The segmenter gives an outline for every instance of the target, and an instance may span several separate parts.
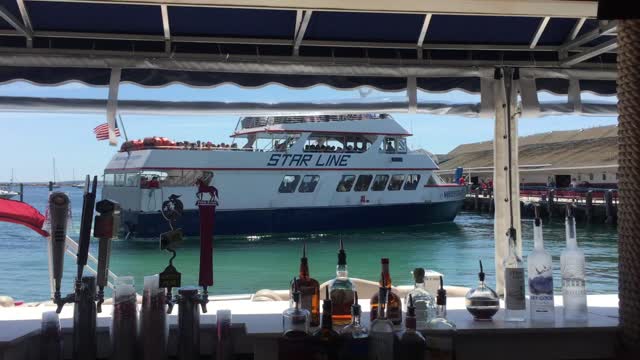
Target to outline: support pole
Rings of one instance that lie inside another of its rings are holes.
[[[507,230],[511,227],[516,228],[517,240],[517,253],[522,254],[521,237],[519,188],[518,159],[517,124],[516,106],[517,98],[516,88],[513,83],[513,69],[506,68],[504,69],[496,69],[494,80],[495,109],[496,114],[494,134],[494,182],[495,204],[494,227],[495,251],[496,289],[499,294],[504,294],[504,275],[503,262],[508,254]]]
[[[109,144],[113,146],[117,146],[117,140],[115,131],[116,123],[117,103],[119,86],[121,75],[121,68],[113,68],[111,71],[107,107],[107,118],[109,138]]]
[[[618,41],[620,45],[618,56],[618,75],[617,86],[619,121],[618,130],[619,158],[619,252],[619,317],[621,332],[622,350],[628,358],[638,358],[640,354],[640,207],[640,185],[638,181],[640,174],[640,20],[621,20],[618,32]]]

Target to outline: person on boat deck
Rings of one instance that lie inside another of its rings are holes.
[[[387,142],[386,151],[389,152],[394,152],[395,150],[391,141],[389,141]]]
[[[572,180],[570,184],[570,187],[575,188],[577,187],[577,182],[576,178],[572,178]]]
[[[143,188],[148,188],[149,182],[146,176],[141,176],[140,181],[140,187]]]
[[[152,189],[159,188],[159,181],[157,176],[153,176],[151,180],[148,183],[148,188]]]
[[[464,175],[460,177],[459,180],[459,185],[464,185],[462,186],[466,185],[466,180]]]

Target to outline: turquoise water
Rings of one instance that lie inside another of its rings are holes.
[[[445,282],[452,285],[473,286],[477,278],[477,260],[482,258],[489,283],[494,284],[493,220],[491,216],[472,213],[460,213],[454,223],[405,228],[373,229],[337,233],[315,234],[294,234],[253,237],[224,237],[215,239],[214,261],[215,283],[210,292],[214,294],[251,293],[264,288],[285,289],[291,278],[297,274],[300,251],[303,243],[307,243],[311,274],[320,282],[330,279],[335,273],[336,255],[339,238],[344,241],[347,253],[350,275],[376,281],[380,273],[379,257],[390,257],[391,274],[395,284],[411,284],[410,270],[419,266],[445,273]],[[50,298],[45,240],[31,230],[14,224],[0,223],[0,295],[9,295],[19,300],[36,301]],[[587,288],[590,293],[617,293],[617,230],[613,227],[602,225],[578,225],[578,239],[587,256]],[[158,249],[158,243],[127,241],[120,240],[113,243],[111,270],[118,275],[133,275],[137,284],[141,287],[143,276],[163,271],[171,255]],[[196,284],[198,275],[199,248],[198,239],[188,239],[178,251],[175,266],[183,275],[183,285]],[[546,246],[554,258],[556,287],[558,283],[559,256],[564,244],[564,226],[561,222],[545,223],[544,232]],[[70,233],[76,239],[79,226],[82,191],[74,188],[61,188],[71,196],[73,211],[73,226]],[[25,187],[25,200],[44,213],[48,191],[44,188]],[[76,263],[68,256],[65,263],[64,292],[71,292]],[[532,221],[523,221],[524,254],[532,249]],[[97,256],[97,241],[91,243],[91,252]]]

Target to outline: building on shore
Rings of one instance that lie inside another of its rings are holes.
[[[554,186],[559,188],[570,187],[573,180],[579,187],[608,188],[617,188],[618,150],[616,125],[577,130],[547,132],[519,138],[519,162],[521,186]],[[460,145],[447,154],[437,155],[440,176],[448,181],[452,181],[457,168],[461,167],[471,183],[478,184],[482,181],[487,181],[493,177],[493,145],[492,141]]]

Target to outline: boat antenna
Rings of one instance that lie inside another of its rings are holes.
[[[118,115],[118,119],[120,123],[121,128],[122,126],[123,134],[126,142],[128,139],[125,127],[121,116],[119,112]]]

